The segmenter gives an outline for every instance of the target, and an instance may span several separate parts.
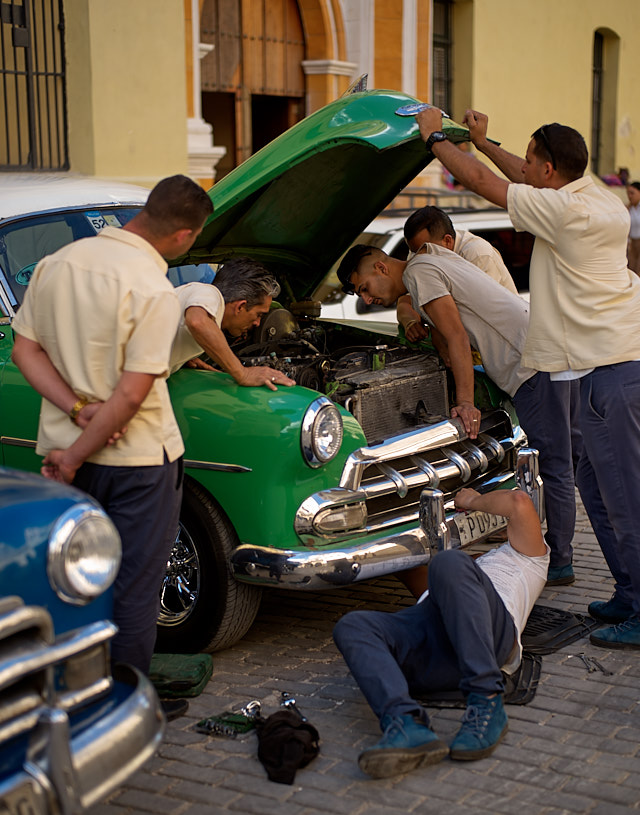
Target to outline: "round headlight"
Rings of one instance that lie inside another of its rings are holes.
[[[301,440],[302,451],[307,464],[312,467],[318,467],[333,459],[337,454],[341,446],[343,435],[343,426],[341,414],[333,403],[326,397],[322,396],[315,400],[308,408],[302,421]]]
[[[119,535],[115,527],[103,510],[85,501],[72,507],[59,517],[52,530],[49,541],[47,572],[52,586],[60,598],[76,605],[84,605],[107,590],[115,580],[121,561],[121,544]]]

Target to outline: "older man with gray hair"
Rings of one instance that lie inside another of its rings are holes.
[[[203,350],[241,386],[265,386],[275,391],[278,384],[289,386],[296,384],[283,373],[267,366],[244,367],[229,346],[223,331],[234,337],[241,337],[252,327],[258,325],[263,315],[268,314],[273,298],[279,294],[280,287],[274,276],[261,264],[248,258],[234,258],[227,261],[218,269],[213,284],[193,282],[176,288],[181,310],[181,319],[171,352],[171,374],[187,363],[192,367],[213,370],[211,366],[198,359]]]

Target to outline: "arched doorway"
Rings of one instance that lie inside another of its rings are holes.
[[[201,65],[202,117],[213,126],[216,144],[226,146],[227,154],[217,167],[220,178],[305,115],[305,80],[302,65],[305,55],[305,38],[297,0],[204,0],[201,16],[201,42],[213,45],[213,50],[203,58]]]

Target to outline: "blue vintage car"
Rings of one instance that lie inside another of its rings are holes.
[[[118,666],[112,675],[108,646],[117,629],[111,620],[112,602],[111,586],[120,562],[120,540],[114,526],[96,502],[76,489],[23,472],[0,468],[0,813],[82,812],[116,788],[152,754],[162,737],[164,721],[154,689],[148,680],[129,666]]]

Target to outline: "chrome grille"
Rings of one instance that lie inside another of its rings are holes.
[[[39,607],[25,606],[18,597],[8,597],[0,601],[0,743],[35,728],[43,712],[52,707],[69,711],[108,692],[112,685],[109,669],[108,641],[114,636],[116,629],[112,622],[99,621],[55,639],[51,617],[46,610]]]
[[[389,439],[381,444],[359,449],[347,458],[339,486],[311,497],[301,505],[296,521],[298,534],[310,535],[316,545],[331,545],[337,540],[379,531],[419,521],[420,493],[425,488],[437,488],[443,492],[445,503],[452,509],[454,494],[463,486],[486,490],[514,482],[517,451],[526,444],[526,438],[519,427],[513,427],[508,413],[496,409],[483,417],[478,439],[469,441],[459,420],[447,420]],[[320,534],[314,526],[313,518],[320,507],[324,512],[328,507],[354,503],[359,500],[366,502],[367,518],[365,527],[334,535]]]

